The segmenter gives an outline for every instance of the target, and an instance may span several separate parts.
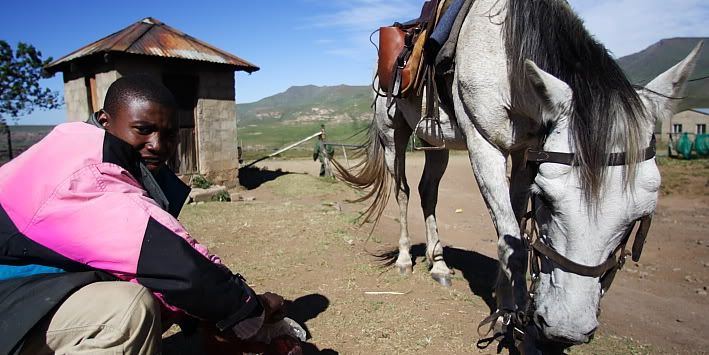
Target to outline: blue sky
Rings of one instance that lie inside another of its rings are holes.
[[[156,18],[173,27],[260,66],[261,70],[250,75],[242,72],[237,73],[237,99],[239,103],[252,102],[283,91],[294,85],[336,85],[340,84],[367,85],[371,81],[376,52],[369,42],[369,34],[380,26],[416,17],[423,0],[338,0],[178,1],[83,1],[19,1],[9,0],[0,5],[0,38],[15,46],[20,40],[39,48],[45,57],[58,58],[148,16]],[[589,31],[618,57],[637,52],[663,38],[686,36],[709,36],[709,3],[705,0],[569,0],[584,21]],[[56,124],[67,120],[64,109],[37,112],[19,119],[21,124]],[[44,86],[63,92],[61,73],[43,82]]]

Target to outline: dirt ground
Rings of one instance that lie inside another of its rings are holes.
[[[491,292],[496,268],[495,233],[489,216],[476,185],[466,155],[452,155],[440,188],[437,216],[446,262],[456,271],[451,288],[443,288],[428,277],[423,248],[425,237],[416,187],[423,167],[422,154],[408,155],[407,172],[412,190],[409,212],[409,227],[416,259],[413,274],[405,278],[372,255],[395,251],[398,237],[398,210],[392,197],[379,225],[368,239],[369,225],[359,229],[354,221],[363,205],[351,204],[344,201],[358,195],[341,184],[316,178],[319,165],[309,160],[265,161],[258,165],[266,171],[242,175],[249,189],[239,193],[250,201],[187,206],[181,218],[194,236],[223,258],[230,267],[246,275],[249,282],[259,291],[271,290],[281,293],[291,300],[291,317],[308,327],[307,353],[495,353],[495,345],[481,351],[475,347],[477,323],[488,314],[493,303]],[[692,174],[685,174],[687,167],[662,163],[663,191],[640,263],[628,262],[603,300],[600,331],[592,343],[569,349],[572,354],[680,353],[692,354],[709,352],[709,298],[707,294],[709,263],[709,191],[706,164]],[[404,294],[367,294],[372,291],[399,292]],[[165,342],[177,341],[175,334]]]

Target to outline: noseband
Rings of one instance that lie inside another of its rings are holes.
[[[632,260],[638,262],[652,221],[652,214],[646,215],[632,222],[618,246],[602,264],[595,266],[589,266],[577,263],[567,258],[545,243],[540,236],[534,215],[536,208],[535,198],[531,198],[531,209],[523,217],[521,225],[524,243],[529,253],[528,257],[531,280],[527,302],[525,309],[514,312],[507,310],[498,310],[484,319],[478,326],[478,333],[482,336],[479,329],[486,324],[490,324],[488,335],[499,317],[503,317],[503,325],[512,327],[514,340],[521,341],[525,338],[525,330],[530,323],[534,312],[533,302],[537,285],[540,279],[541,269],[541,260],[545,258],[563,270],[581,276],[598,278],[601,285],[601,297],[605,294],[610,287],[616,274],[623,266],[628,255],[632,255]],[[571,166],[578,166],[574,153],[551,152],[528,149],[525,153],[525,159],[527,164],[557,163]],[[627,165],[625,152],[609,154],[607,166],[618,166]],[[650,160],[656,156],[656,140],[653,134],[648,148],[641,152],[642,161]],[[626,246],[634,229],[640,221],[640,225],[636,232],[631,252],[626,251]],[[495,335],[491,338],[481,339],[478,343],[478,348],[484,348],[499,336]],[[531,221],[531,228],[527,233],[527,223]]]

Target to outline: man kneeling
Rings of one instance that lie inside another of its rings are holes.
[[[164,164],[176,150],[178,133],[175,100],[166,88],[147,76],[122,77],[111,85],[106,95],[104,109],[94,114],[87,123],[76,122],[59,125],[41,141],[0,169],[0,281],[0,353],[123,353],[150,354],[160,352],[163,325],[199,320],[221,331],[233,332],[240,340],[257,336],[263,324],[283,318],[282,297],[271,293],[256,295],[239,274],[234,274],[214,255],[192,238],[176,218],[190,190]]]

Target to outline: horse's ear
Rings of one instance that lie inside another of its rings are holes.
[[[675,108],[673,104],[680,100],[673,100],[668,98],[676,98],[682,96],[688,79],[693,70],[699,58],[699,55],[703,46],[703,41],[700,41],[689,54],[686,58],[654,79],[646,85],[646,90],[643,94],[647,97],[651,98],[656,105],[660,104],[658,108],[662,110],[669,110],[673,112]]]
[[[571,103],[572,97],[572,91],[566,83],[541,69],[532,61],[526,59],[525,64],[527,78],[533,91],[540,101],[545,113],[544,120],[558,118],[561,111]]]

